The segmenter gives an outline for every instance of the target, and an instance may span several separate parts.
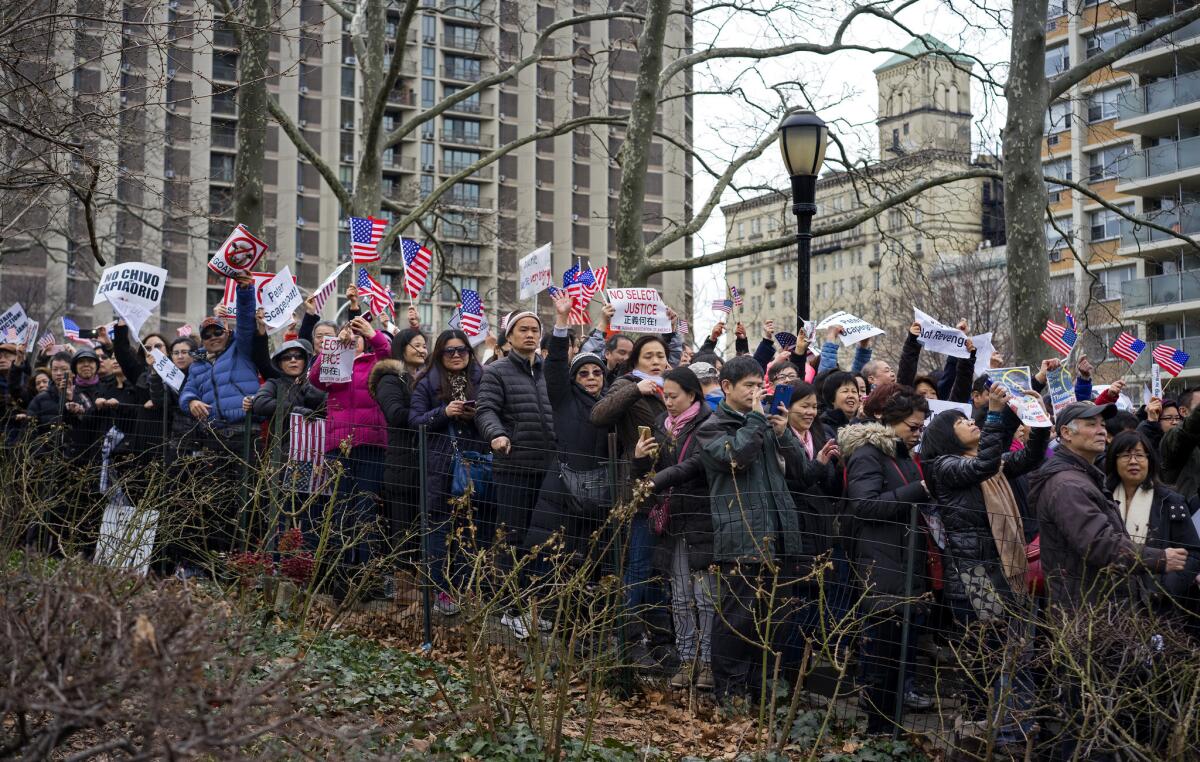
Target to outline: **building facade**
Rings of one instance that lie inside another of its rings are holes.
[[[84,22],[63,35],[58,64],[75,73],[72,93],[76,104],[91,100],[122,113],[122,133],[102,148],[115,170],[104,178],[113,201],[97,212],[99,243],[109,260],[160,263],[170,274],[161,310],[146,326],[168,330],[210,314],[224,291],[224,279],[207,271],[207,258],[231,231],[238,118],[236,97],[238,45],[234,30],[213,19],[213,6],[193,0],[171,0],[151,5],[125,4],[125,25]],[[516,307],[517,259],[543,243],[552,243],[556,274],[578,258],[597,267],[607,261],[620,172],[615,160],[623,129],[601,126],[526,144],[455,185],[421,221],[402,234],[423,241],[435,254],[435,267],[418,304],[423,324],[435,331],[443,327],[463,288],[478,290],[492,314]],[[636,74],[638,28],[621,19],[566,26],[552,37],[545,54],[562,59],[529,66],[517,78],[459,102],[383,152],[382,195],[409,210],[449,177],[501,145],[583,114],[627,114]],[[423,0],[404,43],[404,62],[383,119],[384,132],[531,52],[538,31],[557,20],[595,12],[589,0],[548,3],[531,0]],[[318,0],[281,5],[271,39],[269,92],[292,119],[300,135],[351,189],[363,149],[362,76],[349,34],[350,23]],[[265,224],[259,235],[272,247],[262,270],[289,267],[303,289],[312,289],[350,253],[346,214],[318,172],[274,122],[267,123],[264,181]],[[16,256],[6,256],[0,279],[0,302],[20,301],[44,323],[66,313],[83,327],[110,319],[107,305],[91,306],[97,275],[78,203],[58,197],[43,236]],[[649,234],[691,217],[691,159],[677,145],[656,138],[647,179],[646,228]],[[686,147],[692,136],[691,97],[670,98],[661,113],[661,128]],[[668,57],[691,50],[691,26],[676,15],[668,35]],[[382,262],[382,277],[403,300],[399,240]],[[691,274],[677,273],[657,279],[670,302],[684,305]],[[689,242],[678,242],[662,256],[689,257]],[[148,27],[165,29],[166,42],[149,45]],[[386,35],[394,39],[400,11],[391,10]],[[597,56],[562,56],[581,47],[606,52]],[[672,86],[671,94],[683,94],[690,80],[682,75]],[[329,317],[340,307],[331,299]]]
[[[890,337],[911,322],[913,304],[948,320],[961,308],[947,303],[931,278],[932,272],[982,248],[1003,243],[1003,195],[998,180],[970,179],[942,185],[846,230],[814,238],[810,268],[812,319],[818,320],[841,308],[888,329]],[[971,158],[970,62],[931,36],[913,40],[904,50],[875,69],[878,91],[878,148],[881,159],[849,171],[825,173],[817,182],[815,228],[833,225],[923,179],[964,170],[981,163],[996,166],[990,157]],[[795,323],[795,248],[791,247],[727,262],[727,281],[747,293],[743,320],[757,324],[767,319],[790,328]],[[735,245],[780,235],[794,226],[789,193],[771,193],[722,207],[726,220],[727,243]]]

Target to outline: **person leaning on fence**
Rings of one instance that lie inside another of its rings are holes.
[[[778,599],[787,601],[793,579],[787,570],[803,554],[799,517],[786,479],[803,479],[803,446],[789,427],[786,414],[763,414],[762,368],[751,356],[741,356],[726,362],[720,374],[725,399],[697,432],[708,483],[713,534],[713,558],[718,570],[714,595],[716,611],[712,640],[712,665],[716,694],[723,699],[747,694],[756,701],[768,676],[761,672],[762,653],[782,638],[781,625],[794,615],[786,604],[770,612],[765,607],[777,585]],[[762,632],[769,618],[773,631]]]
[[[388,443],[385,478],[385,509],[389,538],[393,552],[400,553],[410,561],[418,549],[420,485],[417,434],[409,422],[412,403],[412,392],[418,375],[424,368],[428,354],[426,337],[419,328],[411,326],[399,331],[392,340],[390,358],[378,362],[373,369],[369,381],[369,390],[379,406],[388,426]]]
[[[355,579],[356,574],[370,561],[379,538],[376,526],[378,517],[377,502],[382,494],[384,463],[387,442],[386,421],[368,389],[368,381],[375,364],[390,355],[390,340],[386,334],[376,331],[363,317],[355,317],[344,326],[339,334],[340,341],[354,345],[355,353],[350,382],[327,383],[320,380],[320,362],[313,363],[308,372],[310,384],[318,390],[327,393],[325,442],[327,463],[336,462],[341,465],[340,477],[336,476],[333,506],[335,541],[342,546],[340,570],[333,575],[332,593],[340,603],[358,582],[364,600],[388,599],[392,594],[391,577],[373,580]]]
[[[713,690],[711,647],[714,611],[713,597],[714,581],[709,569],[713,560],[713,528],[706,472],[701,456],[701,442],[695,434],[713,413],[704,398],[699,380],[689,368],[676,368],[664,374],[663,398],[667,411],[654,421],[652,436],[640,438],[634,450],[633,477],[640,478],[649,473],[656,496],[649,515],[650,529],[659,538],[659,547],[670,559],[663,565],[670,569],[671,601],[676,647],[681,665],[670,684],[676,688],[687,688],[693,681],[700,690]]]
[[[426,509],[428,516],[428,533],[425,541],[428,553],[428,573],[435,589],[435,608],[442,615],[453,616],[461,610],[453,596],[461,580],[461,561],[457,549],[450,546],[455,517],[455,508],[448,502],[453,498],[452,489],[456,453],[479,452],[485,449],[476,426],[476,410],[473,404],[483,372],[469,344],[469,337],[461,330],[445,330],[438,336],[425,368],[417,378],[412,394],[408,422],[413,430],[426,426]],[[470,497],[470,511],[477,530],[472,534],[483,542],[490,542],[492,536],[489,503],[476,493]]]
[[[901,608],[930,589],[927,561],[927,536],[924,515],[917,516],[917,537],[909,537],[913,514],[930,498],[919,462],[912,456],[912,448],[917,444],[929,410],[927,401],[909,388],[902,387],[881,407],[879,422],[859,423],[844,427],[837,436],[846,470],[846,500],[854,526],[853,570],[864,593],[864,612],[872,617],[863,643],[862,673],[868,684],[865,706],[868,733],[881,733],[891,729],[899,689],[899,665],[903,654],[901,648]],[[926,707],[928,699],[912,691],[910,669],[904,686],[905,702],[914,707]]]
[[[556,322],[548,343],[548,352],[543,368],[549,402],[555,413],[554,423],[558,446],[559,468],[547,472],[536,503],[525,540],[525,548],[531,550],[547,542],[558,532],[565,552],[575,564],[598,560],[587,556],[600,550],[603,543],[591,544],[592,536],[601,526],[611,507],[606,429],[590,424],[591,410],[604,392],[606,368],[602,357],[582,351],[569,360],[568,321],[572,298],[563,290],[554,297]]]

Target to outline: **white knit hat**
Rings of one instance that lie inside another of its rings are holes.
[[[505,337],[509,337],[516,323],[520,320],[527,317],[535,319],[539,325],[539,330],[543,327],[540,319],[535,312],[527,310],[516,310],[507,314],[503,320]]]

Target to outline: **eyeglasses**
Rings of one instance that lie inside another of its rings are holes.
[[[1148,460],[1148,455],[1142,451],[1136,450],[1132,450],[1123,452],[1117,455],[1117,459],[1128,462],[1137,461],[1144,461]]]
[[[910,432],[915,433],[922,431],[925,427],[925,423],[923,422],[919,424],[914,424],[904,421],[903,424],[908,428]]]
[[[775,384],[786,384],[798,380],[799,377],[797,373],[785,372],[778,375],[775,379]]]
[[[184,348],[180,349],[176,349],[171,352],[171,356],[176,357],[180,357],[187,356],[191,354],[191,350],[188,348]]]
[[[290,352],[281,356],[281,362],[296,361],[303,361],[305,358],[304,354],[297,352]]]
[[[1177,422],[1182,420],[1182,416],[1175,415],[1173,416],[1160,416],[1159,420],[1167,422]]]
[[[582,378],[602,378],[605,372],[597,368],[593,370],[581,370],[577,373],[577,377]]]
[[[161,351],[166,348],[164,344],[148,344],[144,346],[149,350],[157,350]]]
[[[454,347],[445,347],[443,351],[445,355],[451,357],[460,355],[465,356],[470,353],[470,349],[467,347],[462,347],[456,346]]]

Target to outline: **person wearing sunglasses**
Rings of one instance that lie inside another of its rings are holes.
[[[272,462],[278,464],[284,463],[289,435],[291,413],[300,413],[307,418],[323,414],[327,394],[309,383],[307,371],[312,354],[308,341],[296,339],[284,343],[271,357],[271,363],[277,375],[267,380],[252,397],[248,398],[251,412],[256,421],[269,421]]]
[[[930,498],[921,467],[911,453],[919,440],[929,412],[928,401],[908,387],[898,387],[893,395],[881,403],[877,422],[853,423],[838,433],[838,442],[846,468],[846,494],[851,536],[856,536],[853,572],[866,595],[863,611],[874,615],[866,633],[862,672],[869,689],[860,705],[868,716],[867,733],[890,732],[899,684],[901,622],[894,604],[897,596],[920,597],[929,587],[925,571],[927,534],[922,523],[915,543],[909,543],[908,530],[913,511]],[[930,699],[914,693],[905,697],[906,706],[922,708]],[[910,564],[916,572],[911,591],[905,589],[905,573]],[[909,546],[914,547],[915,557],[908,559]]]

